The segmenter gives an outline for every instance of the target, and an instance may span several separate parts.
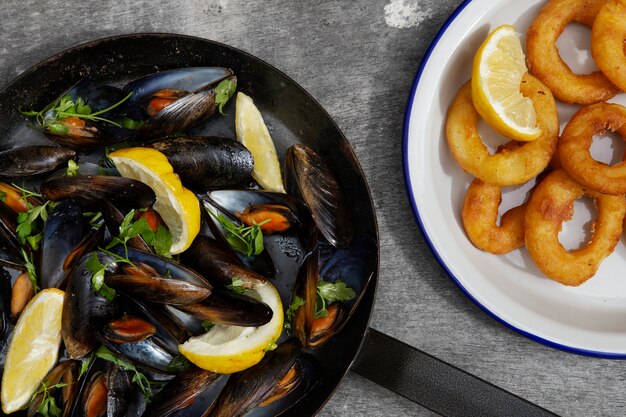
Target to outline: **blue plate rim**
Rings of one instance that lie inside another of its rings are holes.
[[[402,147],[402,161],[405,185],[413,215],[430,250],[438,262],[460,290],[482,310],[498,322],[526,337],[549,347],[580,355],[608,359],[626,359],[626,353],[607,352],[578,348],[555,342],[522,329],[508,322],[497,315],[476,299],[451,271],[440,256],[426,231],[421,218],[412,189],[412,185],[408,165],[408,135],[411,113],[417,90],[421,77],[431,55],[437,46],[441,38],[455,20],[473,0],[465,0],[454,10],[439,30],[425,52],[419,67],[414,77],[407,101],[404,115]]]

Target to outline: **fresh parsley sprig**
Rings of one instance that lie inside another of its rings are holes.
[[[246,290],[243,286],[244,282],[241,278],[233,278],[231,282],[231,284],[226,286],[227,288],[235,293],[240,295],[245,294]]]
[[[247,256],[258,255],[264,250],[262,230],[260,226],[272,220],[271,219],[267,219],[259,223],[255,223],[251,226],[246,226],[244,225],[238,226],[221,214],[222,213],[215,214],[207,208],[207,212],[217,220],[227,232],[225,236],[226,240],[235,250]]]
[[[237,85],[236,80],[231,78],[232,79],[226,79],[220,82],[215,89],[216,93],[215,103],[218,104],[218,110],[220,114],[224,115],[223,111],[223,107],[233,95],[236,89]]]
[[[171,233],[165,226],[159,225],[156,232],[152,231],[145,218],[141,217],[137,221],[133,221],[135,214],[134,209],[125,215],[122,223],[119,228],[118,236],[114,237],[105,249],[110,249],[118,244],[122,244],[125,249],[126,258],[128,258],[127,242],[134,237],[141,235],[145,242],[153,248],[156,254],[166,257],[172,257],[170,252],[172,241]]]
[[[68,177],[81,175],[79,173],[79,165],[72,159],[68,160],[68,165],[66,171],[66,176]]]
[[[356,295],[355,291],[351,288],[347,286],[345,282],[338,280],[334,282],[327,282],[320,276],[318,280],[316,302],[314,312],[314,318],[317,319],[327,317],[329,313],[328,314],[327,305],[340,301],[348,301],[354,299]],[[294,296],[290,305],[285,312],[285,327],[289,329],[292,321],[298,309],[305,304],[305,300],[297,295]]]
[[[151,381],[133,365],[117,357],[106,346],[102,345],[94,353],[95,356],[104,360],[114,363],[124,370],[129,371],[134,373],[132,380],[138,387],[144,396],[148,399],[150,399],[151,393]]]
[[[37,414],[46,417],[61,417],[63,413],[63,410],[57,406],[55,398],[50,394],[50,390],[57,388],[63,388],[69,384],[63,383],[59,383],[49,386],[46,385],[45,381],[43,381],[41,387],[32,395],[31,403],[38,395],[43,394],[42,400],[37,409]]]
[[[21,114],[30,117],[35,117],[38,124],[38,128],[42,129],[47,128],[54,134],[63,136],[69,134],[69,128],[64,124],[60,122],[60,120],[71,117],[86,119],[95,122],[101,122],[110,124],[121,128],[122,125],[109,119],[101,117],[100,116],[116,108],[125,102],[134,94],[131,92],[116,103],[100,111],[93,112],[90,106],[80,97],[73,98],[69,95],[63,96],[58,100],[50,104],[40,111],[20,111]]]
[[[104,281],[104,276],[108,267],[114,263],[124,260],[117,255],[109,252],[108,253],[115,256],[114,259],[104,264],[100,262],[96,252],[93,251],[86,264],[87,269],[92,275],[91,283],[93,291],[98,293],[110,301],[114,299],[116,295],[116,291],[112,288],[106,285]]]

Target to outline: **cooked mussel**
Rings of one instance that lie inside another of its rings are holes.
[[[68,416],[74,405],[74,401],[78,392],[78,385],[79,364],[77,361],[69,360],[60,363],[51,370],[42,382],[43,391],[38,393],[32,400],[29,406],[27,413],[28,417],[32,417],[39,414],[39,409],[46,397],[51,397],[54,401],[55,405],[61,410],[61,414],[57,417],[64,417]]]
[[[7,270],[0,266],[0,339],[6,340],[5,335],[11,326],[10,319],[11,290],[11,275]]]
[[[116,206],[122,209],[143,208],[152,206],[156,200],[156,195],[150,187],[139,181],[128,178],[111,176],[76,176],[51,179],[41,184],[41,193],[46,199],[57,201],[68,199],[73,199],[79,202],[87,208],[98,209],[102,201],[109,201]]]
[[[109,286],[149,302],[168,304],[172,305],[197,303],[207,298],[211,293],[210,287],[195,285],[173,276],[167,278],[151,275],[115,274],[107,274],[105,277],[105,283]]]
[[[212,412],[211,417],[239,417],[258,405],[274,391],[281,380],[295,364],[298,356],[301,351],[301,346],[297,339],[292,338],[281,344],[274,350],[266,353],[263,359],[255,366],[231,376],[226,386],[220,395]]]
[[[286,189],[291,195],[300,196],[309,209],[317,227],[328,242],[337,247],[347,247],[351,241],[354,234],[346,203],[340,186],[330,169],[318,154],[305,145],[297,144],[289,148],[286,155]]]
[[[210,297],[198,303],[181,305],[176,306],[177,309],[181,310],[197,317],[215,324],[219,324],[250,327],[251,326],[260,326],[268,323],[271,319],[273,315],[272,309],[266,304],[253,298],[243,294],[237,294],[228,290],[218,289],[214,289]]]
[[[254,166],[254,162],[251,153],[241,144],[235,140],[219,137],[186,136],[166,139],[151,143],[150,146],[163,153],[173,167],[175,172],[180,176],[182,182],[188,187],[204,191],[212,187],[236,186],[250,179],[250,175]]]
[[[155,334],[157,330],[155,326],[151,323],[138,317],[132,316],[126,314],[120,318],[110,321],[105,327],[103,333],[106,339],[114,343],[133,343],[141,341]]]
[[[55,146],[24,146],[0,152],[0,177],[5,178],[17,177],[22,178],[41,174],[53,171],[64,165],[76,155],[75,151],[67,148]]]
[[[227,250],[215,240],[206,236],[198,235],[194,240],[190,248],[181,255],[182,260],[188,265],[219,285],[226,286],[231,285],[234,279],[238,279],[242,281],[242,287],[246,289],[253,289],[265,283],[267,278],[243,266],[240,260],[231,251]]]
[[[166,71],[149,75],[134,81],[124,87],[124,91],[133,93],[132,100],[129,106],[141,109],[144,113],[143,118],[148,117],[140,128],[138,134],[143,138],[152,138],[168,136],[174,133],[184,131],[197,122],[208,117],[216,111],[218,105],[216,101],[217,93],[216,88],[221,82],[226,80],[236,83],[236,79],[231,70],[222,68],[188,68]]]
[[[377,246],[374,239],[368,235],[358,234],[348,248],[336,250],[328,259],[320,260],[320,245],[314,244],[303,263],[297,277],[293,293],[304,301],[303,305],[295,312],[292,327],[296,335],[306,348],[314,349],[320,347],[331,337],[342,329],[362,298],[376,268]],[[354,292],[354,297],[326,306],[326,316],[315,317],[315,313],[318,296],[318,284],[322,277],[325,283],[334,283],[341,281]]]
[[[83,240],[90,229],[85,221],[80,204],[73,200],[65,200],[56,205],[50,214],[44,226],[40,255],[40,275],[42,288],[63,288],[66,275],[66,259]]]
[[[219,374],[204,370],[191,365],[188,369],[178,374],[150,403],[143,414],[146,416],[155,416],[166,417],[171,415],[177,411],[189,407],[196,399],[199,395],[208,390],[212,390],[215,398],[219,392],[218,387],[214,387],[214,383],[220,378]],[[205,404],[212,401],[204,401]]]
[[[94,329],[105,324],[119,315],[121,307],[117,299],[109,300],[93,289],[92,276],[88,266],[91,257],[95,256],[102,265],[108,265],[106,271],[110,273],[115,273],[117,266],[110,255],[99,252],[91,252],[82,256],[76,263],[69,274],[62,313],[62,328],[61,332],[66,349],[70,358],[80,358],[84,356],[97,346],[98,342],[94,333]]]

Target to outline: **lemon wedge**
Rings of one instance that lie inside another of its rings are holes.
[[[248,290],[245,294],[265,303],[273,310],[272,319],[265,325],[258,327],[246,327],[222,325],[216,325],[203,335],[191,338],[179,347],[179,351],[190,361],[200,368],[223,374],[229,374],[246,369],[260,362],[266,351],[281,335],[283,326],[283,308],[279,294],[276,289],[271,283],[267,283],[253,290]]]
[[[236,99],[236,109],[235,118],[236,134],[237,140],[245,146],[252,154],[254,161],[254,166],[252,174],[253,178],[266,190],[285,193],[285,191],[282,181],[280,166],[277,155],[274,143],[265,124],[261,114],[249,96],[239,92]]]
[[[520,84],[523,76],[527,71],[524,55],[518,35],[512,25],[504,25],[498,27],[490,33],[477,52],[473,61],[471,85],[473,102],[478,112],[487,123],[498,132],[512,139],[520,141],[530,141],[538,138],[542,132],[537,126],[535,109],[531,100],[520,93]]]
[[[43,379],[57,361],[59,348],[61,343],[62,309],[64,297],[64,292],[57,289],[45,289],[36,295],[27,305],[18,320],[7,352],[4,372],[2,378],[2,386],[1,399],[3,412],[8,414],[23,408],[28,405],[34,392],[38,389]]]
[[[173,254],[181,253],[189,247],[199,232],[200,228],[201,218],[199,203],[194,193],[184,187],[165,156],[160,152],[151,148],[136,147],[123,149],[113,152],[109,156],[122,176],[140,181],[152,188],[156,195],[156,201],[153,207],[159,214],[167,226],[172,236],[172,245],[170,251]]]

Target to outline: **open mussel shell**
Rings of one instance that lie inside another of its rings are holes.
[[[94,331],[98,327],[102,326],[114,318],[119,316],[121,307],[118,299],[109,300],[92,289],[92,274],[87,266],[91,256],[95,253],[100,263],[105,265],[112,261],[112,257],[100,252],[91,252],[82,256],[76,263],[69,274],[62,312],[62,328],[61,333],[69,357],[74,359],[83,357],[93,350],[98,344]],[[107,272],[114,273],[117,268],[116,264],[110,264],[107,268]]]
[[[63,288],[66,275],[65,264],[66,259],[83,240],[90,229],[86,221],[80,204],[73,200],[65,200],[56,205],[50,214],[44,226],[40,255],[40,274],[42,288]]]
[[[48,387],[46,395],[54,398],[56,405],[61,409],[62,413],[59,417],[64,417],[68,416],[74,405],[79,389],[78,377],[79,373],[79,362],[71,360],[60,363],[53,368],[43,380],[42,384]],[[31,400],[27,413],[27,417],[33,417],[38,414],[38,409],[44,399],[44,393],[41,392]]]
[[[22,178],[51,172],[66,164],[70,159],[75,158],[76,154],[72,149],[56,146],[24,146],[0,152],[0,178]]]
[[[194,240],[190,248],[181,254],[181,259],[188,265],[216,284],[224,286],[231,285],[234,279],[239,279],[243,282],[242,287],[246,289],[253,289],[263,284],[267,281],[265,277],[243,266],[240,260],[231,251],[226,249],[212,238],[202,235],[198,235]]]
[[[263,251],[259,255],[251,256],[247,256],[233,249],[226,239],[227,231],[213,216],[221,213],[226,215],[226,217],[236,225],[241,225],[241,221],[233,214],[226,210],[222,209],[213,202],[207,194],[204,194],[199,196],[205,209],[211,211],[212,215],[209,214],[203,216],[210,231],[215,238],[220,244],[225,251],[230,252],[239,259],[242,265],[262,276],[268,278],[274,278],[277,272],[273,260],[267,251]]]
[[[207,298],[211,293],[211,289],[204,286],[199,286],[180,280],[175,277],[167,278],[163,278],[155,276],[141,276],[126,274],[107,274],[105,277],[105,283],[109,286],[145,301],[175,305],[197,303]]]
[[[162,137],[186,130],[197,122],[210,116],[217,110],[216,97],[216,87],[222,80],[229,79],[236,82],[236,78],[231,70],[223,68],[186,68],[155,73],[134,81],[124,87],[124,92],[134,92],[129,105],[132,117],[139,117],[145,120],[138,133],[143,139]],[[146,115],[150,114],[147,110],[153,97],[165,91],[171,92],[170,102],[156,113],[145,119]],[[144,111],[143,115],[137,115],[137,109]]]
[[[60,123],[68,128],[68,132],[64,135],[52,133],[49,128],[44,129],[44,134],[51,140],[65,147],[80,151],[88,151],[93,150],[99,147],[109,146],[122,141],[132,139],[137,133],[133,130],[102,122],[103,123],[97,123],[90,120],[80,119],[62,119]]]
[[[244,294],[236,294],[228,290],[220,289],[214,289],[211,295],[200,303],[180,305],[176,306],[176,308],[203,320],[216,324],[251,327],[252,326],[257,327],[266,324],[272,319],[273,313],[272,309],[266,304],[251,297]]]
[[[314,245],[302,264],[295,283],[294,294],[304,299],[304,304],[296,311],[292,324],[293,331],[305,347],[311,349],[319,348],[342,329],[355,310],[372,278],[377,266],[376,261],[377,246],[375,240],[369,235],[360,234],[355,236],[349,247],[344,249],[324,248],[323,244],[319,243]],[[336,302],[336,313],[328,317],[335,317],[331,322],[326,321],[326,326],[320,329],[315,326],[315,320],[314,316],[318,282],[321,276],[327,282],[342,281],[355,292],[355,296],[352,300]],[[320,253],[324,255],[320,260]]]
[[[218,374],[205,370],[196,367],[191,365],[188,369],[180,373],[166,385],[148,405],[144,414],[146,416],[154,416],[167,417],[176,413],[177,411],[185,409],[194,403],[199,396],[204,393],[203,398],[199,403],[204,407],[212,403],[219,393],[222,385],[215,382],[224,378]],[[195,414],[190,412],[184,414],[191,416],[201,414],[199,413]],[[212,401],[209,397],[213,397]]]
[[[232,375],[219,397],[211,414],[212,417],[240,417],[259,404],[269,396],[281,380],[295,364],[302,347],[298,340],[292,338],[281,344],[275,349],[266,353],[262,360],[253,367]]]
[[[253,157],[246,147],[234,140],[220,137],[189,136],[164,139],[153,143],[149,145],[164,154],[186,187],[204,191],[212,187],[218,187],[235,186],[243,183],[249,179],[254,166]]]
[[[100,209],[107,228],[112,236],[118,236],[120,228],[123,222],[125,215],[115,206],[107,201],[102,201]],[[150,246],[146,242],[140,234],[129,239],[127,242],[128,247],[140,250],[141,251],[151,253],[153,252]]]
[[[129,105],[134,107],[150,98],[155,93],[161,90],[172,89],[187,91],[189,92],[198,90],[210,83],[225,78],[234,74],[231,69],[220,67],[191,67],[187,68],[181,68],[163,71],[147,75],[137,79],[127,84],[123,89],[125,93],[134,92],[129,101]]]
[[[139,181],[128,178],[109,176],[76,176],[70,177],[57,178],[46,181],[41,185],[41,193],[47,200],[59,201],[67,199],[73,199],[78,201],[87,208],[94,209],[99,209],[101,202],[105,200],[122,209],[143,208],[152,206],[156,200],[156,195],[150,187]]]
[[[143,263],[154,269],[161,277],[167,277],[189,283],[197,287],[201,287],[206,289],[211,290],[212,286],[205,278],[193,270],[173,260],[154,254],[131,248],[128,248],[128,256],[131,261],[135,263]],[[124,255],[124,250],[121,246],[116,246],[111,250],[119,255]]]
[[[116,364],[97,358],[89,367],[86,373],[81,379],[82,383],[71,413],[71,417],[108,417],[139,416],[145,407],[145,400],[140,392],[133,383],[130,374]]]
[[[289,193],[296,196],[300,196],[309,209],[317,227],[328,242],[337,247],[347,247],[351,241],[354,233],[347,206],[340,186],[330,169],[319,155],[305,145],[297,144],[289,148],[286,155],[286,172],[285,176],[286,188]]]

